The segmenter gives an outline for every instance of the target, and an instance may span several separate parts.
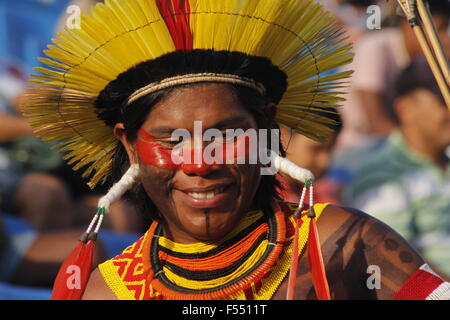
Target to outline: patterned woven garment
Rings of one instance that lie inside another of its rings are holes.
[[[145,260],[149,255],[149,248],[145,246],[146,241],[151,233],[151,228],[142,238],[126,249],[118,256],[99,265],[99,269],[105,281],[118,299],[131,300],[168,299],[154,288],[153,284],[156,278],[149,276],[149,272],[145,266]],[[258,281],[248,283],[247,287],[237,291],[230,295],[224,295],[219,298],[230,300],[234,299],[239,300],[269,300],[278,288],[281,283],[286,277],[289,270],[291,257],[293,248],[294,230],[294,219],[293,214],[297,208],[297,204],[278,203],[283,213],[283,218],[286,225],[286,229],[285,241],[281,252],[278,259]],[[298,244],[300,253],[303,252],[308,236],[309,230],[308,215],[308,210],[302,211]],[[316,219],[318,219],[328,204],[317,204],[313,207],[316,213]],[[245,220],[237,227],[235,231],[240,229],[252,221],[251,216],[250,219]],[[261,212],[248,213],[254,218],[263,216]],[[168,242],[168,240],[160,237],[159,242]],[[208,249],[213,249],[219,244],[217,244]],[[195,299],[195,295],[192,295],[191,299]],[[180,295],[179,299],[184,299]],[[259,262],[257,258],[255,262]]]

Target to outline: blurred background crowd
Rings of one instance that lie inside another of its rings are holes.
[[[346,99],[336,116],[335,134],[326,145],[287,131],[281,131],[282,143],[290,160],[311,170],[318,179],[316,186],[316,201],[356,207],[383,221],[407,239],[441,275],[448,279],[450,274],[450,114],[408,22],[387,1],[365,0],[316,0],[335,14],[348,33],[348,41],[353,43],[355,59],[347,68],[355,71],[348,85]],[[82,12],[87,12],[97,0],[0,0],[0,299],[48,299],[57,270],[94,214],[99,196],[106,191],[100,187],[91,191],[83,180],[66,165],[59,154],[52,150],[52,145],[36,138],[20,113],[20,105],[27,102],[28,76],[39,63],[37,59],[56,32],[62,30],[74,11],[66,9],[75,3]],[[140,237],[148,227],[148,222],[128,203],[120,202],[113,205],[100,234],[95,256],[97,263],[114,256]],[[450,54],[450,37],[449,32],[450,0],[429,0],[433,18],[446,51]],[[302,185],[280,175],[283,188],[279,195],[286,201],[297,202]]]

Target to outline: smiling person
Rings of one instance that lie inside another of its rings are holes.
[[[313,1],[231,0],[222,1],[118,0],[95,6],[92,17],[84,15],[80,30],[68,30],[46,53],[51,59],[42,60],[50,67],[37,69],[45,75],[34,75],[35,82],[48,87],[49,101],[27,106],[25,112],[38,134],[45,138],[62,140],[63,149],[77,169],[89,164],[85,175],[91,175],[91,185],[106,181],[112,188],[99,202],[99,210],[77,246],[62,266],[54,286],[52,299],[392,299],[449,298],[449,286],[432,272],[421,257],[396,233],[380,222],[357,210],[322,204],[288,204],[279,200],[275,175],[278,170],[304,182],[312,199],[313,174],[283,158],[282,148],[277,152],[279,136],[259,133],[284,125],[315,140],[325,141],[334,122],[326,113],[335,113],[340,93],[335,91],[351,73],[345,72],[325,76],[321,74],[350,62],[352,57],[332,17]],[[123,196],[129,198],[151,222],[149,230],[119,255],[103,263],[89,276],[93,244],[104,214],[111,203]],[[231,139],[218,135],[209,140],[203,136],[210,129],[223,134],[230,130],[256,132],[257,141],[242,134]],[[380,285],[371,286],[368,271],[378,265]],[[188,142],[173,133],[180,128],[193,137]],[[216,146],[211,162],[205,151],[212,145]],[[200,121],[202,140],[196,134],[196,125]],[[250,161],[257,151],[257,162]],[[316,109],[327,112],[317,115]],[[263,159],[270,156],[270,164]]]

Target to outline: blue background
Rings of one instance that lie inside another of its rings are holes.
[[[67,0],[0,0],[0,57],[15,61],[22,66],[26,74],[31,73],[31,69],[39,64],[37,57],[44,56],[42,52],[50,42],[56,27],[59,17],[64,11],[69,1]]]

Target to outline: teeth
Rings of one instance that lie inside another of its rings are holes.
[[[205,193],[189,192],[189,196],[190,195],[195,198],[202,199],[206,198],[206,194]]]
[[[224,188],[222,187],[215,190],[206,192],[188,192],[189,195],[195,198],[200,199],[210,199],[214,197],[215,195],[220,193],[223,192]]]

